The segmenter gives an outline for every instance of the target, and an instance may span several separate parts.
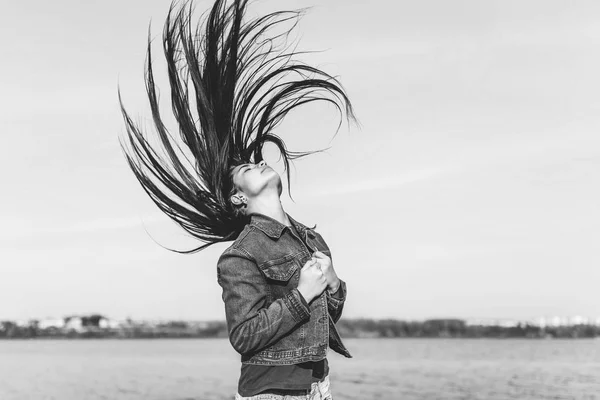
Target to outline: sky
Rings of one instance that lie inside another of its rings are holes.
[[[251,6],[251,14],[313,6],[299,25],[300,49],[325,50],[303,59],[339,77],[352,100],[361,126],[344,124],[334,138],[339,116],[329,105],[311,105],[289,117],[278,129],[292,150],[331,149],[296,162],[291,177],[293,201],[285,194],[281,197],[287,213],[307,225],[315,224],[331,248],[335,270],[349,285],[345,317],[420,319],[440,317],[522,319],[553,315],[600,317],[600,134],[600,3],[592,1],[446,1],[259,0]],[[216,276],[216,262],[226,243],[192,255],[178,255],[163,248],[189,249],[199,244],[158,211],[127,167],[118,140],[125,132],[116,94],[119,86],[126,106],[133,117],[149,122],[150,112],[144,95],[143,70],[148,29],[158,42],[169,2],[162,0],[51,1],[36,0],[4,4],[0,27],[0,135],[0,319],[46,318],[99,312],[111,318],[224,320],[224,309]],[[154,59],[160,73],[161,55],[157,46]],[[208,9],[210,2],[197,0],[198,9]],[[161,90],[166,101],[169,88],[163,83]],[[275,157],[266,160],[282,171]]]

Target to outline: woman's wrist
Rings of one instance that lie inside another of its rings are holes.
[[[309,293],[306,292],[308,291],[303,288],[299,287],[297,289],[300,295],[307,304],[309,304],[314,298],[314,296],[311,297]]]

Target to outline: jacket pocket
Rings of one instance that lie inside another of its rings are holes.
[[[296,260],[296,255],[292,256],[287,256],[283,258],[265,263],[261,268],[267,279],[276,281],[285,282],[289,281],[290,279],[299,268],[298,262]]]

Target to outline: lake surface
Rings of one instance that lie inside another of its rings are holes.
[[[373,399],[479,399],[484,400],[529,399],[600,399],[600,340],[529,340],[405,339],[356,339],[344,341],[355,358],[346,359],[336,354],[330,354],[332,388],[335,400],[352,399],[368,400]],[[194,400],[233,399],[239,371],[239,359],[226,339],[196,339],[162,340],[73,340],[0,341],[0,400],[101,400]]]

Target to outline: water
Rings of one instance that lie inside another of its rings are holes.
[[[423,339],[362,339],[345,341],[355,358],[346,359],[334,354],[330,355],[332,388],[335,400],[352,399],[405,399],[409,400],[440,399],[471,399],[494,400],[517,399],[600,399],[600,340],[461,340]],[[194,339],[190,340],[78,340],[0,341],[0,400],[101,400],[194,400],[233,399],[239,369],[239,360],[226,339]]]

